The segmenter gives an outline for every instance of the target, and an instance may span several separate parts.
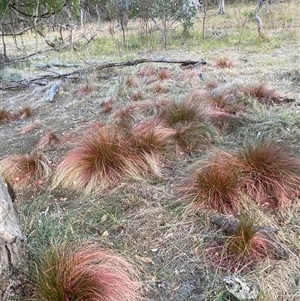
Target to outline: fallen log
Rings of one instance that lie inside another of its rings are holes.
[[[65,78],[72,79],[79,79],[83,74],[90,73],[94,69],[100,71],[106,69],[117,67],[121,67],[134,66],[139,64],[148,63],[158,63],[179,64],[183,68],[191,66],[195,67],[207,64],[203,59],[197,60],[182,60],[168,59],[162,58],[154,59],[148,58],[150,59],[140,59],[121,62],[93,62],[89,68],[81,69],[70,72],[64,73],[53,73],[45,74],[29,79],[22,79],[18,81],[7,81],[2,85],[0,86],[0,90],[5,90],[22,89],[27,88],[30,84],[34,84],[45,85],[43,81],[46,80],[53,80]],[[54,63],[53,66],[57,66]]]

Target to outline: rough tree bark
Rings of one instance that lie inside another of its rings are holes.
[[[0,176],[0,300],[5,301],[9,301],[18,300],[22,293],[22,290],[24,278],[24,273],[26,266],[26,249],[25,238],[20,229],[18,218],[12,201],[6,186]]]

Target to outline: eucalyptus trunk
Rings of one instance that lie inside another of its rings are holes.
[[[18,218],[12,201],[6,186],[1,177],[0,178],[0,299],[3,301],[9,301],[18,300],[22,294],[22,289],[24,285],[24,274],[26,267],[26,247],[25,238],[21,231]]]

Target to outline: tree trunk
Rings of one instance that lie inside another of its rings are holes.
[[[219,5],[218,14],[225,14],[225,0],[219,0]]]
[[[26,265],[26,249],[25,238],[20,229],[18,218],[6,186],[0,176],[0,300],[5,301],[9,301],[18,300],[22,294],[22,290],[24,278],[24,273]]]

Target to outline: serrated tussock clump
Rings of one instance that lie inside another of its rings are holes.
[[[253,218],[243,215],[239,217],[237,227],[233,232],[229,233],[213,247],[209,250],[211,259],[214,265],[218,266],[219,269],[229,270],[232,272],[246,273],[254,269],[257,265],[262,263],[267,260],[272,260],[276,259],[273,248],[276,248],[276,242],[261,233],[257,229]]]
[[[5,124],[11,122],[14,118],[14,116],[8,111],[4,109],[0,109],[0,125],[3,124]]]
[[[199,168],[194,172],[192,176],[185,178],[178,189],[179,194],[183,200],[191,202],[197,207],[202,208],[207,208],[218,212],[230,214],[239,212],[241,207],[241,190],[239,184],[241,174],[240,174],[237,166],[235,157],[229,153],[223,152],[218,152],[209,160],[201,162]]]
[[[207,207],[222,213],[235,213],[240,211],[240,197],[242,194],[247,195],[262,207],[268,209],[280,209],[289,206],[293,201],[299,197],[300,187],[300,159],[273,141],[266,141],[249,144],[235,153],[230,153],[222,151],[218,152],[208,160],[199,161],[200,167],[196,170],[192,176],[185,178],[179,192],[184,199],[194,203],[202,207]]]
[[[50,177],[52,172],[51,163],[44,154],[40,153],[31,153],[33,154],[21,155],[12,155],[7,157],[0,162],[0,172],[5,179],[12,184],[14,187],[22,189],[26,188],[30,186],[36,187],[48,181]]]
[[[218,58],[215,62],[215,66],[219,68],[230,68],[234,67],[234,64],[233,63],[230,59],[223,57],[222,58]]]
[[[62,161],[57,167],[53,181],[54,188],[60,184],[66,188],[70,188],[76,191],[90,194],[94,192],[98,192],[110,186],[114,186],[122,180],[137,176],[142,173],[144,166],[141,158],[133,151],[130,141],[126,135],[117,131],[112,128],[99,127],[97,130],[95,129],[84,134],[83,138],[79,140],[76,146],[70,150]]]
[[[93,245],[70,246],[62,245],[52,246],[52,247],[35,262],[35,269],[33,278],[36,283],[39,293],[43,300],[50,301],[113,301],[138,301],[142,299],[140,293],[141,286],[138,280],[137,274],[132,265],[122,258],[112,253]]]
[[[244,149],[237,153],[237,157],[244,175],[241,184],[242,189],[253,199],[263,207],[276,209],[285,207],[291,204],[294,199],[299,196],[300,188],[300,158],[296,156],[276,142],[270,140],[268,141],[253,143],[249,143],[245,145]]]
[[[37,149],[44,149],[50,147],[52,147],[60,143],[60,140],[58,136],[52,131],[48,131],[45,135],[42,136],[37,145]]]
[[[281,98],[283,97],[282,93],[279,92],[272,89],[266,84],[262,83],[263,84],[256,84],[244,86],[241,90],[247,96],[249,96],[257,99],[261,102],[266,104],[270,104],[279,103]]]

